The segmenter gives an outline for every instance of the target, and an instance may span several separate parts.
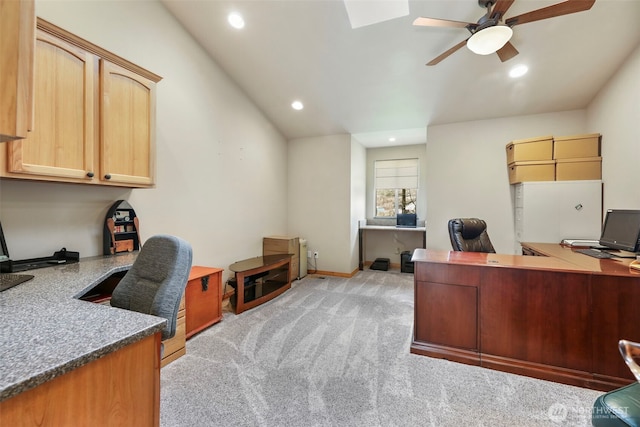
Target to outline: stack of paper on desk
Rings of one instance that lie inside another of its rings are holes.
[[[580,239],[563,239],[561,243],[562,245],[572,247],[599,247],[600,245],[598,240]]]

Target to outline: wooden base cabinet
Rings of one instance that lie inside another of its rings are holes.
[[[187,339],[199,332],[218,322],[222,319],[222,273],[224,269],[198,266],[193,266],[190,274],[185,292],[186,302],[186,337]]]
[[[41,385],[0,402],[0,426],[158,426],[160,411],[160,377],[159,356],[160,332],[150,336],[53,379]]]
[[[181,300],[177,317],[176,330],[174,337],[167,339],[162,342],[164,347],[162,356],[161,365],[162,367],[186,354],[186,333],[185,310],[185,297],[183,296]]]

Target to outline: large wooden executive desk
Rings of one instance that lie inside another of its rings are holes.
[[[523,243],[523,253],[541,256],[523,256],[416,249],[413,256],[415,274],[415,324],[410,352],[563,383],[607,391],[633,382],[634,378],[618,353],[618,339],[640,341],[640,273],[629,269],[630,259],[600,259],[592,258],[556,244]]]

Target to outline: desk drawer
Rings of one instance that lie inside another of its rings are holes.
[[[415,265],[415,279],[418,281],[439,283],[446,284],[457,284],[469,286],[478,286],[480,282],[480,268],[473,266],[457,266],[449,264],[445,264],[424,262],[417,262]]]

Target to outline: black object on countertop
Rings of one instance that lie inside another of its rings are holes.
[[[7,273],[11,273],[24,271],[41,268],[50,267],[54,265],[70,263],[75,263],[79,261],[79,252],[69,251],[64,247],[57,251],[52,256],[46,257],[34,258],[22,260],[8,260],[0,263],[0,272]]]

